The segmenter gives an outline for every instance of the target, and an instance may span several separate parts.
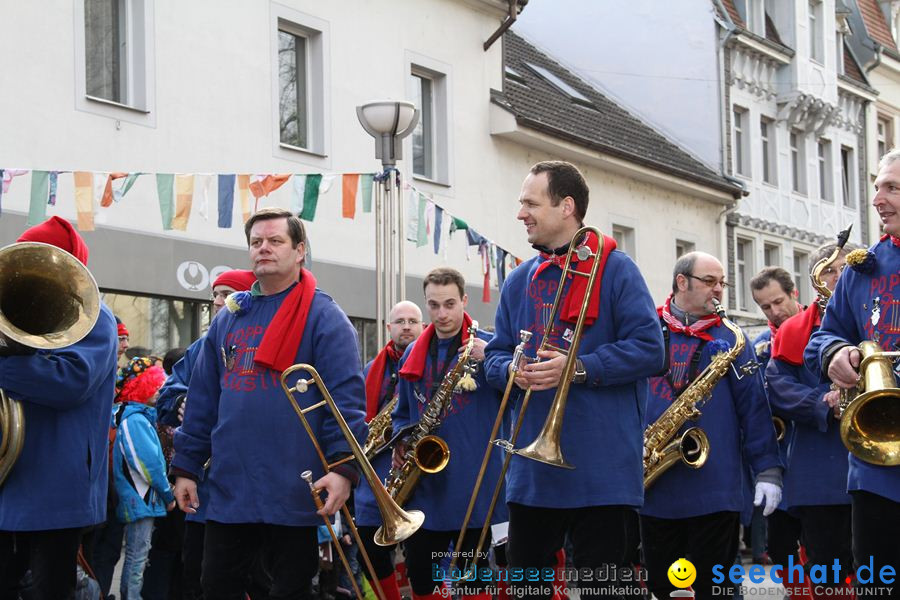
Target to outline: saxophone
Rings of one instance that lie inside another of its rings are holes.
[[[398,400],[396,392],[393,398],[372,418],[368,425],[369,429],[363,448],[363,452],[367,459],[371,460],[391,438],[393,434],[391,415]]]
[[[414,425],[404,441],[406,449],[399,467],[392,467],[385,482],[385,488],[397,504],[401,506],[408,500],[423,473],[435,474],[444,469],[449,461],[450,451],[446,442],[432,433],[438,428],[449,405],[453,392],[464,377],[472,377],[478,364],[470,358],[477,332],[477,322],[473,321],[468,331],[469,338],[465,348],[456,365],[444,378],[438,390],[428,402],[418,423]]]
[[[715,310],[725,326],[735,334],[735,344],[730,350],[715,355],[701,374],[679,395],[659,418],[644,431],[644,488],[649,488],[656,479],[680,459],[690,468],[697,469],[703,466],[707,460],[710,448],[707,436],[702,429],[695,427],[688,428],[678,439],[673,439],[686,421],[699,419],[701,413],[698,409],[710,396],[714,387],[725,374],[743,350],[745,345],[745,337],[741,329],[728,320],[724,308],[713,298]]]

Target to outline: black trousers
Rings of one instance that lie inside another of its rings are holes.
[[[895,577],[900,577],[900,503],[875,494],[863,491],[851,492],[852,512],[852,550],[855,566],[862,579],[872,579],[871,583],[861,584],[863,594],[870,591],[884,597],[900,597],[900,584],[897,579],[891,584],[882,583],[879,574],[882,567],[888,565],[894,567]],[[858,595],[859,599],[867,596]],[[871,588],[882,588],[877,591]],[[860,571],[862,565],[867,566]]]
[[[250,592],[253,585],[253,569],[255,565],[263,564],[271,577],[269,599],[305,600],[312,597],[311,582],[319,567],[317,532],[315,527],[295,527],[256,523],[246,524],[225,524],[207,520],[205,527],[204,551],[201,581],[205,600],[243,600],[245,592]]]
[[[769,556],[774,564],[779,564],[786,567],[788,563],[788,557],[792,555],[794,564],[799,564],[799,543],[801,536],[801,521],[784,510],[776,510],[767,517],[767,542]]]
[[[181,558],[182,564],[182,592],[184,600],[202,600],[201,573],[205,532],[205,523],[186,520],[184,524],[184,535]]]
[[[30,532],[0,532],[0,599],[5,600],[56,600],[68,600],[74,597],[77,557],[82,528],[73,528]],[[30,577],[23,583],[23,577],[30,569]]]
[[[418,596],[433,594],[436,586],[441,586],[444,573],[442,566],[449,566],[449,561],[445,558],[458,537],[459,531],[440,531],[420,529],[404,542],[408,578],[413,592]],[[461,552],[471,552],[477,543],[481,529],[469,528],[464,537]],[[478,579],[460,584],[461,593],[467,595],[477,593],[485,588],[485,582]],[[458,558],[454,569],[464,570],[468,566],[465,558]],[[490,534],[481,550],[482,556],[490,549]],[[482,557],[478,562],[478,567],[489,567],[487,559]]]
[[[374,535],[378,528],[373,526],[359,526],[357,528],[365,551],[368,555],[372,563],[373,568],[379,581],[393,574],[395,569],[394,562],[394,553],[397,545],[386,547],[375,544],[374,539]],[[371,576],[366,567],[361,555],[357,558],[366,577],[371,583]]]
[[[676,589],[669,581],[667,572],[672,563],[681,558],[686,558],[695,566],[697,577],[692,586],[697,600],[707,600],[711,598],[732,598],[734,589],[727,576],[727,570],[733,564],[739,546],[739,512],[718,512],[700,516],[681,519],[663,519],[641,515],[641,535],[645,566],[648,572],[648,588],[659,599],[669,598],[670,593]],[[726,579],[722,584],[712,584],[712,567],[717,564],[725,566]],[[720,588],[717,594],[713,594],[713,586]]]
[[[833,577],[832,567],[836,558],[842,567],[838,581],[843,582],[847,576],[853,573],[851,542],[851,505],[822,505],[820,506],[802,506],[794,509],[801,523],[801,540],[806,551],[807,563],[803,566],[808,576],[812,568],[817,565],[825,566],[830,582]],[[813,597],[824,597],[827,593],[817,594],[815,589],[818,584],[813,584]],[[834,585],[820,584],[824,587],[839,587],[843,584]],[[835,597],[833,592],[830,596]]]
[[[572,564],[577,569],[624,568],[633,537],[629,533],[629,522],[633,523],[634,508],[623,506],[595,506],[571,509],[559,509],[527,506],[515,503],[508,503],[510,520],[507,553],[510,568],[545,568],[555,566],[555,554],[564,544],[567,535],[573,547]],[[510,582],[512,595],[517,598],[550,598],[553,594],[553,582]],[[566,584],[571,587],[578,587],[582,597],[621,598],[621,582],[614,585],[595,582],[575,582]]]

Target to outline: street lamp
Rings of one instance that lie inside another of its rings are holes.
[[[376,158],[382,162],[382,173],[376,177],[375,196],[376,240],[376,321],[378,348],[384,346],[385,320],[389,308],[405,297],[405,275],[403,245],[403,214],[398,172],[395,167],[396,161],[402,159],[402,140],[410,134],[418,123],[419,113],[414,104],[404,101],[376,101],[357,107],[357,116],[364,130],[375,138]]]

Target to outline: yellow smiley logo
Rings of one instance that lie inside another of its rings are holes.
[[[696,578],[696,570],[693,564],[684,558],[680,558],[671,565],[667,572],[668,578],[671,584],[678,588],[686,588],[693,584]]]

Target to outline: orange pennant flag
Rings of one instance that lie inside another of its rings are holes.
[[[238,190],[241,203],[243,222],[246,223],[250,218],[249,187],[249,182],[250,176],[247,174],[240,174],[237,176],[238,184]]]
[[[357,190],[360,174],[343,174],[342,179],[343,196],[342,199],[342,213],[344,218],[355,219]]]
[[[124,178],[128,176],[128,173],[120,172],[111,172],[108,177],[100,205],[102,207],[108,207],[112,205],[114,198],[112,188],[112,184],[114,180]]]
[[[194,186],[194,175],[176,175],[175,181],[176,203],[176,210],[175,215],[172,221],[172,228],[178,230],[185,231],[190,216]]]
[[[277,175],[267,175],[259,180],[249,184],[250,191],[257,200],[263,196],[268,196],[271,192],[276,190],[289,180],[291,174],[281,174]]]
[[[93,204],[93,180],[94,176],[93,172],[76,172],[73,173],[75,186],[75,201],[77,213],[77,226],[80,231],[94,231]]]

